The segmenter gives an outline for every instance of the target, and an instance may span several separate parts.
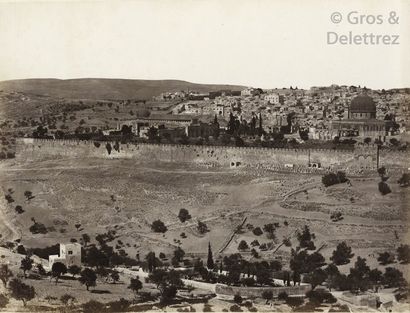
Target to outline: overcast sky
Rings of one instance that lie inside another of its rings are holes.
[[[207,1],[174,0],[152,1],[83,1],[5,2],[0,0],[0,80],[28,78],[82,78],[87,77],[145,79],[178,79],[201,83],[225,83],[268,88],[290,86],[307,87],[334,83],[359,85],[376,88],[410,87],[410,1],[305,1]],[[357,34],[370,33],[385,35],[400,35],[399,45],[353,45],[327,44],[327,32],[334,32],[340,35],[350,32]],[[383,25],[354,25],[346,22],[346,15],[353,10],[363,14],[383,15]],[[390,11],[396,11],[399,18],[399,24],[390,25],[387,20]],[[342,13],[342,22],[336,25],[331,22],[330,15],[336,11]]]

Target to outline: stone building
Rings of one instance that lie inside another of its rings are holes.
[[[284,100],[282,96],[277,93],[271,93],[264,96],[264,100],[271,104],[275,105],[282,104]]]
[[[50,255],[49,258],[49,264],[50,270],[55,262],[60,262],[64,264],[68,267],[74,265],[81,266],[81,246],[79,243],[75,243],[63,244],[60,243],[60,251],[59,255]]]
[[[241,91],[241,96],[255,96],[260,94],[261,93],[260,90],[259,90],[255,88],[248,88]]]
[[[347,119],[335,120],[331,121],[331,129],[333,136],[346,137],[366,137],[382,139],[386,134],[386,121],[376,119],[376,105],[373,99],[366,95],[360,95],[352,99],[348,109]]]
[[[213,123],[204,123],[199,121],[195,121],[190,125],[186,126],[186,135],[191,138],[195,138],[200,137],[204,138],[205,137],[213,136],[218,129],[219,128],[219,124]]]

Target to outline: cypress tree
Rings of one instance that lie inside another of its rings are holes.
[[[259,135],[260,137],[263,133],[262,118],[261,112],[259,115]]]
[[[210,243],[209,241],[208,250],[207,267],[209,269],[213,269],[214,267],[214,263],[213,256]]]

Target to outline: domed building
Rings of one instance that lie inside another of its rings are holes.
[[[355,97],[351,102],[350,107],[349,105],[348,118],[351,119],[375,119],[376,117],[376,105],[371,97],[370,97],[366,95],[362,95]]]
[[[373,99],[367,95],[360,95],[353,98],[349,106],[347,119],[335,120],[331,122],[331,128],[333,136],[346,137],[366,137],[382,139],[386,134],[386,126],[385,121],[376,119],[376,105]]]

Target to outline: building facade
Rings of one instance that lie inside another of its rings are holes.
[[[64,264],[68,267],[74,265],[81,267],[81,246],[79,243],[75,243],[63,244],[60,243],[60,251],[59,255],[50,255],[49,258],[49,264],[50,270],[55,262],[60,262]]]
[[[372,98],[366,95],[359,95],[352,100],[349,106],[347,117],[346,119],[335,120],[331,121],[331,129],[333,136],[346,137],[366,137],[382,139],[386,134],[386,121],[376,119],[376,105]]]

